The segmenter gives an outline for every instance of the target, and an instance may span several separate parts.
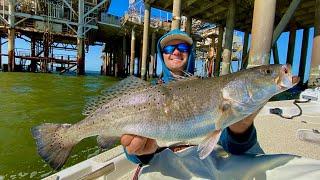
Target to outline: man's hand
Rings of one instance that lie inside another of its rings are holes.
[[[143,137],[134,135],[133,135],[126,134],[121,137],[121,143],[126,149],[129,155],[130,154],[141,155],[150,154],[154,153],[157,150],[158,146],[156,140]]]

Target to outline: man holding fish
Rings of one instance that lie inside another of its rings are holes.
[[[161,81],[165,83],[169,82],[175,75],[182,76],[186,74],[194,74],[195,52],[195,46],[192,39],[184,32],[177,29],[169,32],[160,38],[157,46],[158,54],[158,59],[162,64],[162,76]],[[254,119],[257,113],[253,113],[253,114],[236,123],[231,125],[223,130],[219,142],[224,148],[226,150],[234,154],[241,154],[245,152],[257,143],[256,129],[253,124]],[[126,134],[121,137],[121,143],[125,148],[128,159],[136,163],[146,163],[150,161],[156,151],[159,152],[160,150],[157,144],[156,140],[135,135]],[[215,135],[220,136],[220,133]]]
[[[74,124],[58,124],[46,123],[32,128],[32,134],[36,142],[39,155],[54,169],[60,169],[65,163],[70,155],[72,148],[83,139],[92,136],[97,136],[97,142],[100,147],[107,148],[114,144],[121,137],[121,142],[124,146],[130,160],[139,163],[147,164],[154,157],[154,153],[160,151],[155,140],[168,142],[177,141],[181,142],[200,137],[204,137],[197,147],[195,159],[199,165],[208,160],[219,140],[224,149],[234,154],[242,154],[256,144],[256,131],[253,125],[253,120],[256,114],[271,97],[294,86],[298,82],[293,80],[290,65],[265,65],[226,75],[219,77],[202,79],[193,77],[182,77],[186,74],[192,74],[194,70],[194,46],[191,38],[183,32],[174,29],[159,39],[158,48],[158,58],[162,63],[163,75],[162,79],[163,83],[154,85],[135,77],[128,77],[104,91],[93,101],[89,103],[84,112],[85,118]],[[148,156],[143,157],[138,155]]]

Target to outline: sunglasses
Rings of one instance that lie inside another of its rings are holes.
[[[183,53],[188,52],[190,52],[190,46],[185,43],[179,43],[181,44],[171,45],[165,46],[162,51],[164,52],[162,53],[168,54],[172,54],[174,51],[176,49],[181,52]]]

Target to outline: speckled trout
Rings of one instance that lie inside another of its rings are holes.
[[[209,155],[218,141],[222,130],[230,125],[239,121],[259,110],[271,97],[294,86],[298,82],[292,77],[290,65],[264,65],[219,77],[202,79],[193,77],[178,80],[165,84],[152,85],[147,82],[135,77],[129,77],[121,81],[112,87],[104,91],[101,96],[89,104],[85,112],[87,117],[81,121],[75,124],[54,124],[46,123],[32,128],[32,133],[36,141],[38,152],[43,159],[54,169],[58,169],[62,167],[66,161],[73,147],[83,139],[92,136],[98,136],[98,145],[102,147],[106,147],[124,134],[133,134],[163,141],[184,141],[198,137],[205,137],[198,147],[199,156],[202,160]]]

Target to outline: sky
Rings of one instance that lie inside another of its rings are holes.
[[[101,57],[102,53],[102,46],[96,45],[94,46],[90,46],[85,58],[85,71],[100,71],[100,67],[102,63]],[[128,0],[112,0],[108,13],[115,15],[120,17],[124,15],[128,9],[129,4]],[[277,42],[280,62],[282,64],[284,64],[286,60],[288,46],[289,32],[284,32],[286,33],[282,33]],[[293,74],[298,75],[298,70],[299,64],[301,51],[302,37],[303,30],[298,30],[296,34],[295,50],[294,54],[293,69]],[[19,53],[30,52],[30,43],[16,37],[16,43],[17,53],[19,50]],[[306,75],[309,74],[313,36],[313,27],[310,30],[308,50],[307,59]],[[163,19],[171,18],[171,14],[166,13],[162,11],[155,9],[151,9],[151,16],[161,17]],[[7,43],[2,45],[2,52],[5,53],[7,52]],[[65,54],[67,52],[60,51],[56,51],[53,53],[60,54]],[[76,51],[67,53],[68,54],[76,56]],[[3,63],[7,63],[7,58],[3,56]],[[139,9],[143,14],[143,5]],[[243,40],[243,33],[237,33],[242,36]],[[2,43],[7,40],[6,39],[2,39]],[[271,62],[273,62],[273,58],[271,54]],[[249,41],[249,48],[250,46],[250,39]]]

